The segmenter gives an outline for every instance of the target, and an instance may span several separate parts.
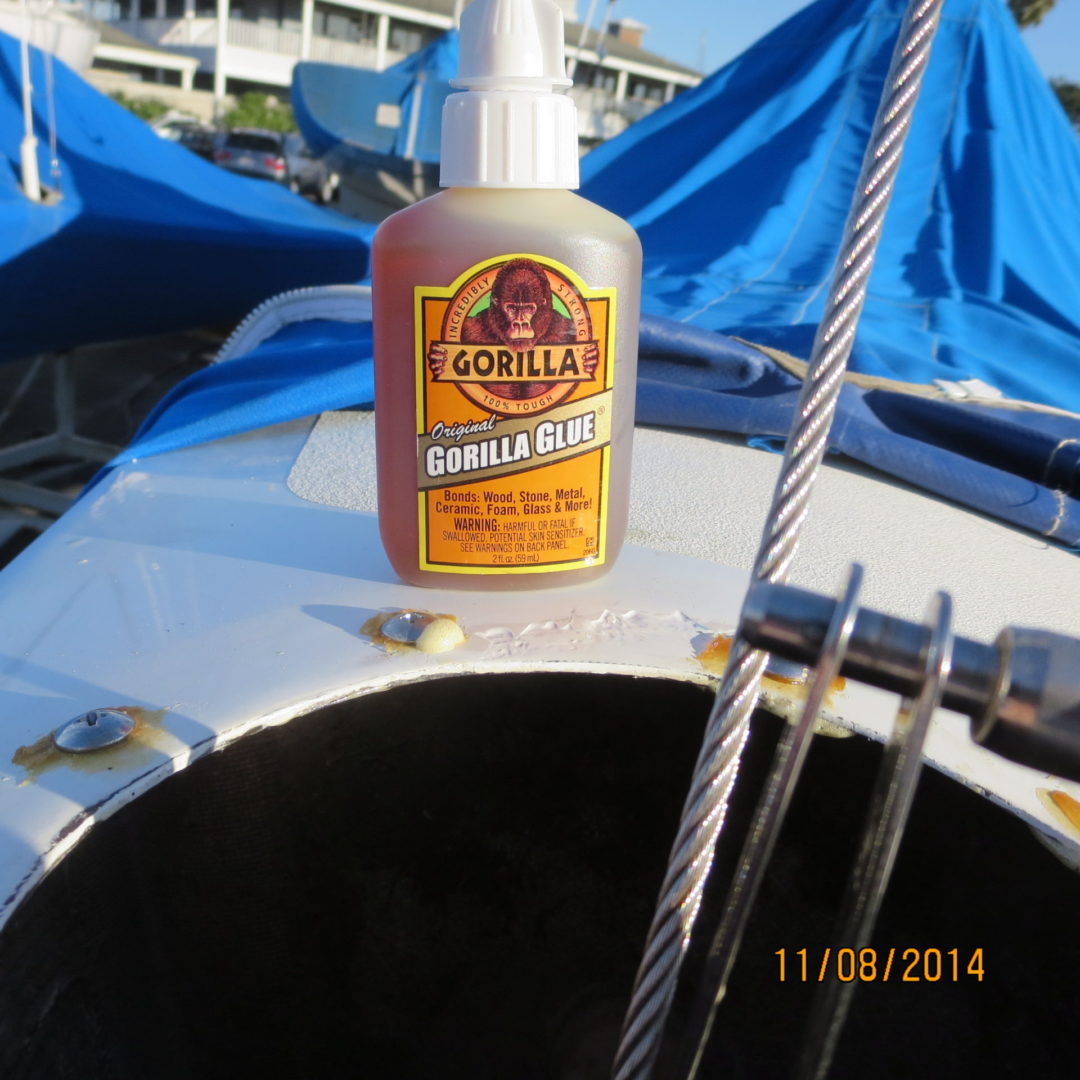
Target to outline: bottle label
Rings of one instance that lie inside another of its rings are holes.
[[[419,563],[422,570],[477,574],[533,573],[584,568],[605,562],[616,289],[587,287],[578,275],[559,262],[533,254],[507,254],[474,265],[447,287],[417,287],[415,293],[418,466]]]

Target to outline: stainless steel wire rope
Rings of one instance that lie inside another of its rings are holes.
[[[845,228],[841,250],[818,329],[752,574],[753,581],[786,582],[834,415],[885,216],[944,0],[910,0],[903,19]],[[713,851],[723,823],[768,654],[752,649],[737,637],[711,711],[627,1013],[612,1073],[614,1080],[646,1080],[652,1071],[674,990],[712,862]]]

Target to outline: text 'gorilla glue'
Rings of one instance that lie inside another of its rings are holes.
[[[566,90],[562,14],[554,0],[474,0],[461,16],[459,72],[443,111],[440,192],[389,217],[377,231],[372,251],[379,511],[383,544],[398,575],[414,584],[459,588],[513,589],[568,584],[598,576],[608,570],[623,543],[628,507],[641,272],[641,245],[629,224],[572,193],[578,185],[577,111]]]

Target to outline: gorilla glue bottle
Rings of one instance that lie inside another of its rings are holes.
[[[440,192],[391,216],[378,228],[372,252],[379,515],[382,540],[395,571],[412,584],[461,589],[527,589],[583,582],[606,573],[620,550],[627,522],[641,272],[641,243],[628,223],[573,193],[578,184],[577,112],[565,89],[562,12],[553,0],[474,0],[461,16],[459,72],[443,110]]]

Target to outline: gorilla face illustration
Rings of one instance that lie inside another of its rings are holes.
[[[573,325],[569,320],[557,314],[552,307],[551,290],[546,277],[538,265],[528,260],[513,260],[501,269],[493,284],[490,306],[475,318],[481,325],[471,328],[467,320],[465,332],[475,331],[485,333],[485,337],[476,339],[488,342],[496,341],[511,346],[573,341]]]
[[[574,343],[577,338],[573,321],[557,312],[553,306],[551,285],[542,267],[535,261],[525,258],[510,260],[499,269],[492,286],[489,307],[463,321],[460,340],[466,344],[501,345],[516,351],[531,349],[541,345]],[[548,382],[484,383],[489,393],[506,400],[518,400],[537,397],[550,391],[555,384]],[[429,348],[428,363],[434,376],[439,378],[447,362],[447,352],[444,346],[436,342]],[[583,368],[591,376],[597,365],[600,354],[593,344],[584,357]]]

